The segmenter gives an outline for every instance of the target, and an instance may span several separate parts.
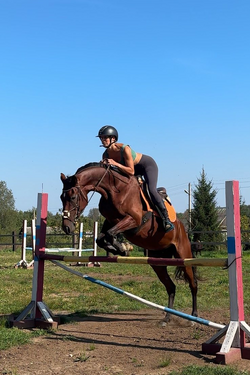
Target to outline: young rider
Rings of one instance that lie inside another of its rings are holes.
[[[106,148],[103,154],[103,162],[104,164],[117,166],[122,171],[129,175],[142,175],[148,185],[149,191],[154,202],[154,203],[158,208],[163,219],[163,225],[166,233],[167,232],[175,228],[169,219],[168,214],[163,201],[157,190],[158,166],[152,157],[139,153],[138,153],[131,149],[129,145],[118,143],[118,132],[113,126],[105,125],[99,131],[97,137],[99,137],[102,143],[102,146]]]

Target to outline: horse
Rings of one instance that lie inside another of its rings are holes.
[[[99,210],[101,214],[105,219],[101,232],[97,239],[97,245],[107,251],[117,255],[126,255],[122,246],[116,238],[118,234],[122,233],[125,238],[132,243],[147,250],[148,256],[164,258],[193,258],[190,242],[182,222],[176,218],[174,222],[174,229],[166,233],[163,227],[162,220],[154,210],[148,208],[148,205],[142,197],[141,189],[137,176],[129,176],[120,172],[118,168],[105,165],[101,163],[89,163],[78,169],[74,175],[67,177],[61,172],[61,180],[63,184],[63,189],[60,197],[63,205],[62,216],[62,229],[67,234],[74,233],[76,222],[88,203],[88,192],[98,192],[101,196],[99,203]],[[196,267],[177,267],[176,275],[182,274],[183,278],[188,282],[192,297],[192,315],[197,317],[197,282]],[[173,309],[176,287],[169,275],[166,266],[157,266],[151,265],[158,278],[165,287],[168,295],[168,307]],[[167,323],[170,319],[168,312],[163,320]]]

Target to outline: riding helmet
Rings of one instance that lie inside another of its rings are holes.
[[[114,127],[109,125],[106,125],[102,127],[99,131],[97,137],[106,136],[114,137],[116,140],[117,142],[118,138],[118,132]]]

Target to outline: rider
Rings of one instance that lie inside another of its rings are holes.
[[[163,201],[157,190],[158,166],[152,157],[139,153],[138,153],[131,149],[129,145],[118,143],[118,132],[113,126],[105,125],[99,131],[97,137],[99,137],[102,143],[102,146],[106,148],[105,152],[103,154],[103,163],[107,165],[113,165],[119,167],[119,169],[129,175],[142,175],[148,185],[149,191],[154,203],[158,208],[163,220],[163,225],[166,233],[167,232],[175,228],[169,219],[167,211]]]

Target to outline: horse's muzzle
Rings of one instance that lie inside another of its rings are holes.
[[[69,235],[73,233],[75,229],[75,227],[74,223],[73,223],[69,221],[68,221],[66,225],[63,220],[62,227],[62,228],[65,233],[65,234]]]

